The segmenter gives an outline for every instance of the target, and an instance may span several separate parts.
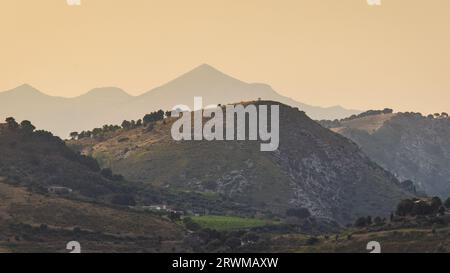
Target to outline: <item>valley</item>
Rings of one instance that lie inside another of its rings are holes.
[[[70,241],[79,241],[84,252],[339,252],[368,252],[365,245],[370,241],[380,242],[384,252],[445,252],[449,250],[449,200],[433,205],[436,200],[425,197],[418,199],[414,189],[406,186],[364,154],[355,143],[313,121],[298,109],[275,102],[262,100],[247,103],[275,105],[280,107],[280,148],[273,152],[260,152],[259,141],[176,141],[171,138],[170,129],[177,118],[153,113],[147,115],[139,122],[129,121],[75,134],[71,140],[63,141],[48,132],[36,130],[30,122],[17,123],[13,118],[0,125],[0,252],[69,252],[64,246]],[[397,115],[385,114],[382,118],[365,117],[360,121],[346,120],[341,124],[375,133]],[[404,202],[417,204],[418,208],[406,213],[402,207]]]

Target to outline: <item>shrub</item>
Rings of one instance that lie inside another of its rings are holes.
[[[113,177],[113,173],[111,169],[107,168],[101,170],[101,175],[106,178],[108,179],[112,179]]]
[[[248,242],[257,242],[259,239],[259,235],[253,232],[248,232],[248,233],[244,235],[243,239]]]
[[[156,112],[153,112],[144,116],[143,120],[143,124],[146,125],[153,122],[161,120],[165,119],[164,118],[165,112],[162,110],[160,110]]]
[[[363,227],[367,226],[367,218],[365,217],[361,217],[357,219],[354,224],[355,227]]]
[[[122,128],[126,130],[131,129],[132,125],[131,122],[130,122],[126,120],[124,120],[121,125]]]
[[[114,174],[112,177],[112,180],[115,181],[122,181],[126,179],[122,176],[123,175],[118,174]]]
[[[439,209],[443,204],[440,198],[438,197],[433,197],[431,201],[431,208],[433,211],[434,212],[438,212]]]
[[[26,120],[25,120],[21,122],[20,126],[21,130],[25,132],[26,133],[32,133],[36,128],[30,121]]]
[[[131,140],[127,137],[123,137],[125,138],[121,138],[117,141],[120,143],[125,142]]]
[[[80,234],[82,232],[81,228],[77,227],[73,228],[73,233],[78,234]]]
[[[42,231],[47,231],[48,227],[46,224],[41,224],[39,228],[41,232]]]
[[[309,237],[306,242],[306,245],[314,245],[318,243],[319,241],[319,239],[315,237]]]
[[[9,129],[14,130],[19,128],[19,124],[17,123],[13,117],[8,117],[7,119],[6,117],[6,122],[8,126]]]
[[[400,202],[397,207],[396,214],[400,216],[404,216],[412,214],[414,207],[414,203],[413,201],[409,199],[405,199]]]
[[[447,199],[444,204],[444,206],[448,209],[450,209],[450,197],[448,198]]]
[[[112,198],[111,202],[116,205],[125,206],[135,206],[136,204],[135,198],[131,195],[123,194],[119,194],[121,195],[116,195]]]
[[[378,217],[378,216],[374,218],[374,224],[377,225],[382,225],[383,223],[383,219],[382,221],[381,217]]]
[[[433,209],[432,206],[423,201],[419,201],[414,204],[413,211],[412,215],[428,215],[433,213]]]
[[[286,215],[290,217],[296,217],[300,219],[305,219],[310,217],[311,215],[308,209],[304,208],[291,208],[286,211]]]
[[[240,246],[241,246],[241,242],[240,238],[233,236],[229,238],[225,241],[225,245],[231,248],[232,249],[234,249]]]
[[[188,230],[196,231],[202,228],[201,227],[201,226],[195,222],[189,217],[183,219],[183,222],[185,226]]]

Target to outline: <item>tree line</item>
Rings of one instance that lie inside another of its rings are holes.
[[[105,125],[101,128],[95,128],[91,130],[79,132],[71,132],[70,136],[72,140],[88,138],[96,138],[101,136],[106,133],[115,132],[119,130],[130,130],[142,127],[147,127],[151,124],[158,121],[165,119],[167,117],[171,117],[171,112],[169,111],[164,112],[163,110],[159,110],[154,112],[147,114],[141,119],[135,120],[124,120],[119,127],[119,125]]]
[[[397,217],[410,217],[440,215],[445,215],[447,210],[450,210],[450,198],[447,198],[445,202],[438,197],[434,197],[428,200],[416,198],[406,199],[402,200],[397,206],[395,213],[391,213],[390,220],[393,221]],[[373,224],[377,225],[385,223],[387,219],[382,219],[379,217],[372,219],[371,215],[366,217],[360,217],[355,221],[354,226],[357,227],[364,227],[369,226]]]

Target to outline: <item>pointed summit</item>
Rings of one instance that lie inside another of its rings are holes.
[[[208,64],[202,64],[177,78],[155,89],[149,91],[136,98],[137,104],[135,109],[149,109],[150,102],[157,105],[162,109],[171,109],[176,105],[182,104],[189,106],[192,110],[194,97],[202,97],[204,105],[230,103],[243,101],[256,100],[259,98],[265,98],[269,99],[276,97],[276,93],[268,86],[264,86],[251,84],[241,81],[222,72]]]
[[[6,94],[18,96],[32,96],[41,95],[46,96],[42,92],[32,86],[28,84],[23,84],[13,89],[3,92],[3,94]]]
[[[195,68],[191,70],[191,72],[202,73],[217,73],[224,74],[217,69],[210,65],[205,63],[205,64],[200,65]]]
[[[32,86],[26,83],[24,84],[23,84],[17,87],[16,89],[32,89],[36,90],[37,89]]]
[[[190,71],[184,74],[170,82],[167,84],[181,84],[186,85],[202,83],[210,85],[209,86],[213,85],[222,84],[227,83],[225,84],[230,84],[243,83],[243,82],[224,73],[220,71],[212,66],[208,64],[203,64],[196,67]]]

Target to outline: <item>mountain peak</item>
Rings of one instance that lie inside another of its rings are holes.
[[[80,96],[81,97],[106,97],[113,98],[111,97],[118,98],[123,98],[130,97],[130,95],[123,90],[123,89],[115,87],[103,87],[99,88],[95,88]]]
[[[21,85],[16,88],[17,89],[35,89],[34,87],[26,83],[25,83]]]
[[[208,72],[223,73],[219,71],[219,70],[208,64],[204,63],[205,64],[202,64],[193,69],[192,71],[195,71],[200,72],[198,71]]]
[[[26,96],[33,95],[44,95],[42,92],[32,86],[28,84],[23,84],[21,85],[8,91],[4,92],[5,94],[10,93],[8,94],[23,95],[28,95]]]
[[[180,85],[180,87],[193,86],[199,87],[200,86],[208,86],[210,87],[216,85],[240,83],[244,83],[243,82],[220,71],[212,66],[208,64],[202,64],[175,79],[168,83],[168,85]]]

